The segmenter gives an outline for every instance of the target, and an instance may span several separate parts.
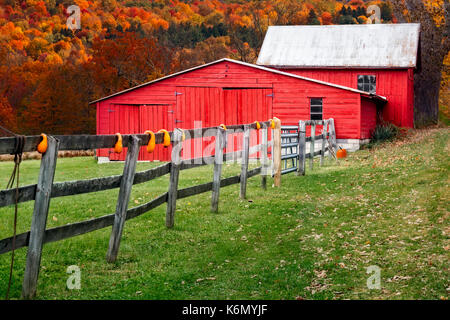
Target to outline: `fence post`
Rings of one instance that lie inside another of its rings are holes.
[[[309,163],[310,169],[313,169],[313,164],[315,148],[315,133],[316,125],[315,121],[312,121],[311,126],[311,133],[310,152],[310,156]]]
[[[178,184],[181,162],[182,140],[183,132],[179,129],[174,130],[172,140],[173,140],[171,160],[170,178],[167,203],[166,216],[166,227],[171,228],[174,226],[174,221],[178,188]]]
[[[54,177],[56,166],[59,141],[52,136],[48,136],[48,148],[42,157],[36,191],[34,207],[30,233],[29,243],[22,289],[22,298],[29,299],[35,297],[40,266],[43,244],[44,236],[48,214]]]
[[[261,179],[261,185],[262,189],[266,190],[267,188],[267,177],[269,169],[268,152],[268,126],[265,124],[263,124],[262,135],[262,155],[261,153],[262,158]]]
[[[329,118],[327,121],[327,139],[329,155],[328,155],[330,160],[332,160],[333,155],[332,154],[331,147],[332,149],[332,138],[330,133],[331,129],[331,121]]]
[[[248,169],[249,155],[250,135],[250,126],[248,125],[244,125],[243,143],[242,158],[241,168],[240,181],[240,197],[241,199],[245,199],[246,195],[247,177]]]
[[[336,136],[334,120],[335,119],[331,118],[329,119],[330,125],[330,131],[331,129],[330,136],[331,140],[334,151],[335,153],[337,150],[337,145]]]
[[[299,158],[298,162],[297,171],[297,175],[305,175],[306,145],[306,132],[305,127],[306,129],[305,121],[299,121],[299,128],[298,149],[297,147],[298,154],[298,158]]]
[[[327,120],[323,120],[322,137],[321,153],[320,160],[320,166],[323,166],[324,162],[325,152],[325,146],[327,134],[327,125],[328,121]]]
[[[223,128],[219,127],[217,130],[215,145],[215,160],[214,169],[212,190],[211,209],[212,212],[218,212],[218,207],[220,188],[222,167],[223,161],[223,150],[225,146],[225,139],[226,132]]]
[[[278,187],[281,186],[281,169],[282,165],[281,156],[281,120],[275,117],[273,119],[275,123],[275,129],[273,129],[273,145],[272,149],[273,157],[272,155],[273,161],[273,169],[274,181],[274,185]]]
[[[112,230],[109,241],[109,245],[106,258],[108,262],[112,262],[116,261],[120,245],[121,238],[126,218],[128,206],[134,179],[136,166],[140,147],[139,144],[140,139],[133,135],[131,135],[129,140],[125,164],[124,166],[123,173],[120,183],[120,187]]]

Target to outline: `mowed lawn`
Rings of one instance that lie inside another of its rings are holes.
[[[282,187],[273,189],[270,177],[267,192],[260,189],[260,176],[249,178],[248,200],[239,200],[239,184],[221,188],[219,214],[209,212],[211,193],[206,193],[178,201],[174,229],[165,228],[165,205],[126,222],[117,262],[109,265],[105,259],[111,227],[44,246],[37,295],[37,299],[447,299],[450,291],[449,274],[450,241],[449,206],[450,133],[447,128],[416,130],[405,139],[384,144],[374,149],[352,153],[339,166],[329,159],[321,169],[317,161],[313,170],[301,177],[289,174],[282,177]],[[52,199],[47,227],[53,227],[115,212],[117,190]],[[120,174],[124,163],[97,164],[93,158],[59,158],[55,181],[64,181]],[[168,176],[134,186],[129,207],[149,201],[168,189]],[[212,166],[181,171],[180,186],[184,187],[212,180]],[[17,249],[11,297],[20,298],[27,248]],[[0,238],[12,236],[14,207],[0,208]],[[27,160],[21,165],[21,185],[36,183],[39,161]],[[19,204],[18,234],[29,229],[33,202]],[[7,286],[11,253],[0,255],[0,294],[3,299]],[[81,290],[68,290],[65,284],[69,276],[66,272],[69,265],[77,265],[81,270]],[[381,289],[368,289],[366,269],[373,264],[381,269]],[[1,162],[0,167],[0,184],[4,189],[12,169],[12,162]],[[239,173],[239,165],[224,166],[224,177]],[[138,163],[138,171],[159,165],[154,163]]]

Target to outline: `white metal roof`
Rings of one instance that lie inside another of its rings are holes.
[[[290,77],[304,80],[321,84],[341,89],[358,93],[368,98],[373,98],[382,101],[386,102],[387,98],[383,96],[378,95],[348,87],[331,83],[309,78],[282,71],[240,61],[232,59],[227,58],[223,58],[218,60],[205,64],[188,69],[172,74],[147,82],[134,87],[130,88],[124,90],[96,100],[89,102],[91,104],[116,96],[133,90],[145,86],[150,85],[157,82],[173,77],[192,71],[212,65],[222,62],[228,62],[243,65],[249,67],[274,73]]]
[[[420,24],[372,24],[350,25],[302,26],[269,26],[257,61],[258,65],[293,68],[298,67],[353,67],[362,68],[366,67],[387,68],[407,68],[416,66],[419,41],[419,34]]]

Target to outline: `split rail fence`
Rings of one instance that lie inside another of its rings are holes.
[[[58,150],[82,150],[106,148],[112,148],[116,142],[116,135],[110,135],[48,136],[48,148],[42,157],[37,184],[20,187],[16,198],[16,189],[0,190],[0,208],[18,203],[34,200],[34,206],[30,231],[0,240],[0,254],[28,246],[22,290],[22,298],[34,298],[36,291],[43,245],[49,243],[80,235],[113,225],[106,256],[107,262],[114,262],[117,257],[125,221],[143,214],[167,202],[166,215],[166,227],[174,227],[176,200],[211,191],[211,212],[218,212],[220,188],[240,183],[240,198],[246,198],[247,179],[260,174],[262,178],[261,183],[262,188],[266,188],[268,175],[273,172],[275,187],[281,184],[281,123],[279,119],[274,118],[276,128],[272,130],[272,142],[268,142],[268,131],[272,122],[261,122],[262,142],[250,148],[250,131],[256,129],[256,123],[228,126],[227,131],[220,127],[185,130],[176,129],[170,133],[172,145],[172,162],[145,171],[135,172],[140,147],[148,144],[150,138],[148,134],[123,135],[123,146],[128,148],[122,175],[64,182],[54,182]],[[46,226],[51,198],[96,192],[120,187],[115,213],[84,221],[47,229]],[[129,209],[128,205],[133,185],[150,181],[170,173],[169,191],[149,202]],[[187,138],[215,136],[215,155],[197,159],[181,160],[183,132]],[[182,189],[178,188],[179,172],[183,170],[206,165],[214,164],[213,181]],[[243,150],[225,153],[227,133],[243,129]],[[223,160],[241,158],[241,174],[226,178],[221,178]],[[14,137],[0,138],[0,154],[9,154],[14,152],[17,141]],[[41,140],[41,136],[26,136],[23,152],[34,151]],[[248,170],[249,155],[259,151],[261,155],[261,167]],[[157,145],[163,142],[163,133],[157,133],[155,136]],[[272,146],[272,167],[271,169],[267,149]]]
[[[123,135],[123,147],[128,147],[122,175],[54,183],[58,150],[82,150],[106,148],[112,148],[116,142],[116,135],[48,136],[48,148],[42,157],[37,184],[0,191],[0,207],[35,200],[30,230],[12,237],[0,240],[0,254],[28,246],[22,293],[22,298],[34,298],[36,291],[43,245],[46,243],[58,241],[87,233],[110,226],[112,227],[106,258],[108,262],[114,262],[117,258],[125,221],[139,216],[167,202],[166,215],[166,227],[173,228],[175,219],[176,200],[211,191],[211,212],[218,212],[220,188],[240,183],[240,198],[246,198],[247,179],[261,174],[261,187],[267,189],[267,175],[273,174],[275,186],[280,186],[282,174],[296,171],[298,175],[305,175],[305,162],[308,157],[311,169],[313,165],[313,156],[320,155],[322,165],[327,143],[331,158],[332,151],[337,149],[333,119],[314,121],[300,121],[298,126],[281,126],[280,119],[274,118],[276,128],[272,130],[272,141],[268,141],[268,131],[272,122],[261,122],[262,140],[260,144],[250,147],[251,130],[256,130],[256,123],[230,126],[226,129],[219,127],[185,130],[177,129],[170,133],[172,145],[172,162],[145,171],[135,172],[140,147],[148,144],[150,138],[148,134]],[[47,229],[46,226],[51,198],[75,195],[108,190],[120,187],[115,213],[88,220]],[[144,204],[129,209],[128,205],[133,185],[150,181],[166,174],[170,175],[168,192]],[[183,135],[187,138],[215,136],[215,152],[214,156],[185,160],[181,158]],[[202,166],[214,163],[213,181],[182,189],[178,188],[179,172],[184,170]],[[230,159],[241,159],[241,171],[239,175],[226,178],[221,177],[223,162]],[[228,132],[236,134],[236,130],[242,130],[242,150],[224,153],[227,143]],[[17,138],[0,138],[0,154],[12,154],[16,149]],[[23,152],[35,151],[41,136],[27,136],[24,141]],[[248,170],[249,155],[260,151],[260,167]],[[155,137],[157,145],[163,143],[163,133],[156,133]],[[314,151],[315,140],[322,140],[321,150]],[[322,135],[315,135],[316,125],[323,125]],[[282,169],[282,161],[292,161],[292,167]],[[306,125],[311,125],[311,137],[306,137]],[[270,166],[268,150],[271,146],[272,165]],[[306,142],[310,142],[310,152],[306,154]]]

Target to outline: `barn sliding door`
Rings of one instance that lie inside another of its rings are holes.
[[[126,134],[142,134],[147,130],[151,130],[155,132],[163,128],[168,128],[168,105],[139,105],[111,104],[108,111],[109,121],[109,132],[106,134],[113,134],[117,133]],[[143,161],[155,160],[168,161],[170,153],[170,148],[165,148],[158,144],[152,154],[148,154],[145,147],[141,147],[138,160]],[[127,148],[124,148],[122,152],[119,154],[114,153],[113,149],[108,149],[109,157],[110,160],[114,160],[125,161]]]
[[[228,119],[227,124],[243,124],[252,123],[255,121],[266,121],[272,117],[272,88],[224,88],[224,109]],[[230,152],[242,149],[242,134],[234,134],[229,140],[228,146],[225,152]],[[261,135],[256,131],[252,131],[251,138],[251,146],[261,143]],[[250,156],[256,157],[255,156],[259,157],[259,153]]]
[[[141,105],[140,108],[139,118],[140,120],[140,133],[143,133],[147,130],[152,130],[155,134],[158,130],[163,129],[170,131],[173,130],[169,127],[168,118],[168,113],[169,105]],[[170,161],[171,147],[164,148],[161,144],[157,144],[155,148],[154,152],[150,154],[146,151],[146,147],[141,147],[139,155],[139,160],[152,161],[158,160],[163,161]]]
[[[191,129],[197,127],[211,127],[220,125],[222,123],[226,123],[226,116],[223,110],[222,88],[213,87],[177,87],[176,91],[177,99],[174,121],[174,128]],[[214,155],[214,136],[205,138],[187,139],[183,144],[182,158],[187,159],[205,157]]]
[[[176,92],[177,100],[174,121],[174,127],[189,129],[196,127],[213,127],[221,124],[232,125],[246,123],[251,123],[255,121],[267,121],[272,115],[272,88],[228,88],[206,87],[177,87]],[[195,158],[203,156],[209,156],[214,155],[214,138],[200,138],[185,142],[183,146],[183,159]],[[238,133],[230,136],[228,146],[225,152],[231,152],[242,149],[242,134]],[[252,132],[251,140],[252,145],[259,143],[260,138],[256,132]]]

